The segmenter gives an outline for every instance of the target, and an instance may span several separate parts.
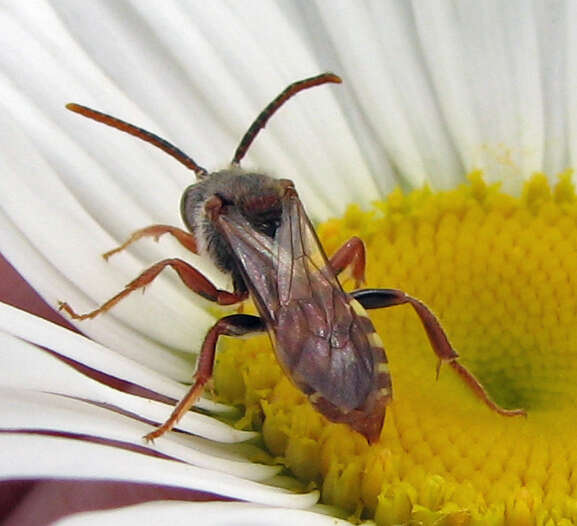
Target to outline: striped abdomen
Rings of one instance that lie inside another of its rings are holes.
[[[275,348],[278,360],[289,377],[306,394],[313,405],[331,421],[347,424],[365,436],[370,443],[378,440],[384,419],[386,407],[392,396],[391,380],[384,348],[366,312],[356,300],[341,291],[334,291],[320,302],[310,298],[294,300],[278,312],[278,323],[274,331]]]

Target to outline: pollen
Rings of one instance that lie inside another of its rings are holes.
[[[530,178],[517,198],[501,191],[499,186],[485,183],[481,173],[472,173],[467,183],[448,191],[436,192],[426,187],[406,193],[398,190],[366,212],[352,205],[343,216],[318,226],[320,238],[329,256],[353,235],[364,239],[367,250],[366,287],[399,288],[427,304],[435,312],[460,356],[459,360],[479,379],[495,402],[506,408],[524,408],[527,417],[504,417],[492,411],[477,398],[450,367],[442,367],[436,378],[437,361],[423,328],[410,306],[397,306],[368,312],[387,353],[394,390],[379,442],[369,446],[364,438],[344,425],[327,422],[281,372],[266,336],[238,342],[230,338],[220,346],[214,385],[220,399],[244,407],[244,416],[237,425],[261,431],[268,451],[304,483],[318,486],[324,503],[345,510],[352,518],[373,518],[378,525],[407,524],[439,525],[558,526],[577,523],[577,242],[577,196],[569,173],[561,174],[552,185],[542,173]]]

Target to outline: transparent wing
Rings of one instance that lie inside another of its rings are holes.
[[[261,316],[270,327],[273,325],[280,305],[278,295],[276,259],[276,241],[257,231],[251,225],[235,208],[231,211],[219,217],[219,223],[238,263],[238,267],[243,275],[245,283],[258,309]]]
[[[279,299],[281,306],[285,306],[296,300],[311,298],[320,304],[327,303],[327,307],[332,309],[332,294],[326,295],[328,290],[342,292],[341,286],[336,277],[324,252],[313,227],[295,191],[288,190],[283,199],[281,223],[275,238],[276,258],[275,264],[277,277]]]
[[[297,300],[308,299],[326,309],[327,319],[334,315],[333,294],[342,290],[317,237],[314,229],[295,191],[289,188],[282,200],[282,212],[281,221],[274,239],[256,231],[252,226],[237,210],[233,209],[219,218],[219,222],[243,273],[246,284],[262,316],[269,322],[276,321],[278,310]]]
[[[351,304],[351,298],[344,293],[295,191],[289,188],[282,199],[282,212],[280,224],[273,239],[259,233],[235,210],[221,216],[220,223],[245,277],[246,283],[274,342],[276,356],[281,366],[296,385],[307,394],[319,393],[337,411],[348,411],[362,406],[373,388],[374,378],[373,353],[363,325]]]

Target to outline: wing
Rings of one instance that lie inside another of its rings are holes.
[[[289,371],[294,382],[305,392],[317,399],[319,395],[341,410],[347,411],[361,406],[372,389],[375,377],[374,358],[367,336],[366,328],[351,303],[351,297],[344,292],[327,258],[314,229],[295,191],[288,191],[283,200],[283,215],[276,238],[277,262],[277,284],[280,307],[276,326],[277,356]]]
[[[279,310],[297,300],[310,298],[324,309],[329,317],[333,316],[334,304],[328,291],[342,294],[342,288],[334,273],[311,224],[295,191],[291,189],[287,191],[282,199],[282,214],[279,227],[273,239],[255,230],[249,222],[233,207],[219,217],[219,225],[230,246],[250,292],[262,317],[270,323],[276,323]]]
[[[282,212],[280,224],[273,240],[255,231],[246,220],[235,210],[223,215],[219,222],[244,274],[247,286],[267,326],[274,343],[277,358],[284,371],[302,391],[311,396],[321,396],[335,406],[345,411],[361,407],[375,385],[375,360],[367,334],[366,324],[355,311],[350,296],[344,293],[294,189],[288,189],[282,199]]]
[[[255,230],[249,222],[234,207],[228,213],[220,215],[218,220],[222,231],[228,242],[237,261],[239,269],[243,276],[245,283],[260,314],[270,328],[274,324],[280,304],[277,287],[276,242],[271,238]]]
[[[330,311],[333,307],[331,299],[326,297],[326,292],[330,289],[337,293],[343,292],[340,284],[326,256],[314,229],[307,215],[299,198],[294,190],[288,190],[283,198],[281,222],[275,238],[276,244],[276,264],[278,293],[281,306],[287,306],[293,301],[305,298],[312,298]]]

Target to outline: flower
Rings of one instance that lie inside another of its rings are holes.
[[[497,403],[506,408],[524,407],[528,418],[507,418],[487,408],[451,368],[435,379],[435,359],[422,327],[411,308],[377,311],[371,316],[388,349],[394,396],[378,446],[371,447],[344,425],[328,424],[282,374],[268,346],[253,340],[240,345],[224,344],[216,374],[218,392],[229,401],[246,406],[253,422],[265,418],[262,428],[266,445],[301,479],[319,481],[324,501],[354,511],[361,506],[381,524],[404,524],[417,519],[424,523],[501,524],[545,523],[561,518],[575,520],[575,502],[570,475],[575,467],[573,452],[576,390],[572,365],[577,348],[573,303],[575,280],[571,270],[577,243],[570,237],[577,225],[576,193],[569,173],[563,174],[553,189],[541,173],[528,180],[519,198],[504,194],[498,185],[487,185],[477,172],[465,183],[450,191],[434,192],[428,189],[392,193],[380,209],[364,212],[353,206],[343,219],[334,219],[320,227],[320,236],[329,251],[353,235],[360,235],[371,248],[386,246],[387,250],[369,250],[367,281],[375,286],[403,287],[436,308],[464,364],[474,371]]]
[[[342,215],[350,202],[366,210],[376,198],[386,198],[387,227],[379,213],[349,209],[343,222],[327,222],[321,229],[330,253],[349,233],[362,231],[375,242],[369,263],[369,285],[401,287],[422,298],[437,311],[463,357],[501,405],[522,404],[529,413],[528,419],[504,419],[488,414],[447,369],[435,383],[433,357],[417,359],[427,346],[407,311],[374,313],[379,327],[387,329],[395,395],[381,441],[388,445],[359,464],[350,460],[351,451],[366,454],[367,445],[328,426],[321,440],[338,454],[342,465],[329,464],[322,488],[324,501],[352,512],[374,511],[380,525],[399,520],[560,524],[574,517],[571,447],[564,458],[549,437],[559,437],[573,405],[569,353],[547,351],[565,349],[554,324],[562,321],[564,338],[572,321],[570,308],[542,310],[551,300],[570,302],[572,289],[557,280],[571,279],[571,228],[549,237],[548,222],[557,212],[571,218],[574,199],[567,176],[551,187],[541,177],[523,184],[537,170],[553,176],[571,166],[573,98],[571,92],[573,3],[542,2],[535,4],[404,3],[258,4],[162,4],[92,3],[79,9],[75,3],[40,1],[34,4],[5,3],[0,10],[0,52],[2,123],[0,245],[3,253],[52,306],[62,298],[80,309],[102,302],[153,261],[170,256],[189,257],[173,242],[141,243],[107,263],[97,257],[140,227],[157,222],[179,225],[178,201],[190,178],[183,168],[142,144],[75,117],[62,108],[70,100],[96,107],[166,136],[209,168],[223,166],[255,113],[288,83],[332,68],[344,78],[345,86],[316,88],[282,110],[246,156],[245,166],[272,167],[275,175],[292,178],[315,222]],[[233,521],[247,513],[253,523],[271,522],[267,506],[311,508],[318,495],[304,483],[276,475],[279,469],[255,443],[242,443],[255,436],[193,411],[182,422],[196,437],[169,436],[154,445],[161,458],[142,455],[141,435],[151,428],[130,415],[161,421],[168,408],[106,387],[47,355],[46,348],[88,367],[177,399],[193,374],[189,356],[213,321],[212,310],[165,275],[142,295],[132,295],[108,314],[78,326],[91,341],[4,306],[0,312],[3,341],[3,428],[2,478],[85,478],[143,482],[198,489],[254,503],[250,504],[147,504],[144,509],[122,510],[117,517],[183,517],[191,506],[209,520]],[[243,421],[253,423],[266,416],[264,435],[272,454],[282,454],[301,479],[318,476],[298,457],[311,458],[310,436],[318,440],[318,427],[288,450],[282,448],[286,429],[274,396],[298,397],[285,380],[265,387],[263,402],[251,405]],[[473,248],[513,246],[519,232],[557,257],[503,251],[503,258],[521,258],[531,273],[525,288],[512,288],[518,267],[501,265],[492,273],[487,259],[486,287],[472,294],[469,267]],[[482,204],[489,218],[483,231],[465,230],[455,203]],[[465,247],[450,279],[443,281],[427,254],[450,261],[455,247]],[[320,524],[334,520],[316,512],[336,510],[286,511],[284,521]],[[204,399],[199,407],[230,421],[240,419],[225,406]],[[361,502],[348,490],[368,465],[374,472],[363,480]],[[137,451],[70,438],[91,436],[133,446]],[[474,169],[483,169],[483,177],[455,190]],[[368,486],[398,477],[384,494]],[[318,426],[320,417],[304,405],[311,419],[300,427]],[[525,222],[504,222],[518,206]],[[474,304],[480,323],[465,322]],[[225,283],[208,265],[201,268],[213,279]],[[219,395],[234,400],[229,381]],[[506,457],[514,468],[499,479]],[[478,232],[468,244],[458,232]],[[534,217],[542,221],[541,230],[528,229]],[[405,396],[416,382],[421,386],[415,397]],[[539,329],[532,340],[518,331]],[[405,350],[415,368],[403,368]],[[421,418],[423,406],[437,419]],[[122,407],[123,415],[101,405]],[[536,279],[545,269],[550,281]],[[413,238],[422,252],[411,250]],[[227,373],[219,369],[217,385]]]

